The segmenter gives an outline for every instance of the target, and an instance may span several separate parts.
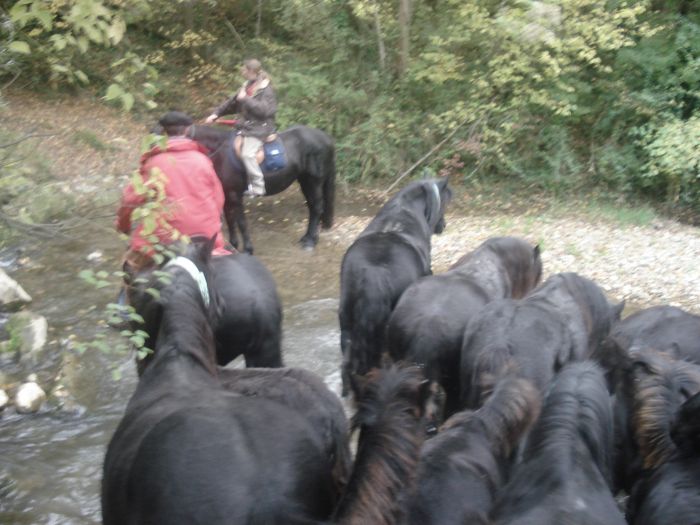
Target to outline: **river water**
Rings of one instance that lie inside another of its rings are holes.
[[[35,239],[15,250],[0,255],[0,259],[10,274],[34,297],[29,309],[46,317],[50,327],[47,356],[30,369],[38,373],[41,383],[53,383],[58,373],[68,395],[68,401],[60,409],[50,404],[35,415],[17,415],[10,409],[0,417],[0,524],[58,524],[79,525],[101,523],[99,495],[102,463],[106,447],[137,381],[132,358],[122,353],[89,350],[80,356],[70,351],[71,341],[89,341],[101,333],[112,346],[119,341],[118,333],[104,326],[104,306],[115,299],[116,287],[96,289],[82,282],[77,275],[81,269],[115,271],[124,245],[111,227],[111,216],[91,223],[71,238]],[[305,228],[306,210],[299,192],[289,190],[282,196],[253,201],[249,216],[256,253],[275,276],[284,307],[283,348],[285,365],[308,368],[323,377],[332,389],[339,391],[338,275],[342,253],[337,243],[320,243],[314,252],[304,252],[295,244]],[[336,214],[366,212],[363,203],[345,202]],[[21,370],[16,363],[7,360],[0,363],[4,373],[12,377]],[[92,262],[87,259],[96,251],[102,256]],[[113,379],[113,370],[121,372],[121,380]]]

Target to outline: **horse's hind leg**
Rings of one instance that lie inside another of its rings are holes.
[[[238,215],[236,218],[236,222],[238,225],[238,229],[241,230],[241,236],[243,240],[243,250],[248,253],[252,255],[253,251],[253,243],[250,239],[250,234],[248,231],[248,220],[245,215],[245,206],[241,205]]]
[[[309,213],[308,226],[305,234],[299,241],[304,249],[312,249],[316,246],[319,236],[319,229],[320,219],[323,212],[323,189],[321,180],[315,178],[304,182],[300,181],[300,185],[308,207]]]
[[[227,197],[224,207],[224,219],[225,219],[228,231],[228,236],[230,244],[236,249],[238,249],[238,238],[236,229],[237,225],[237,210],[243,206],[238,202],[233,202],[239,197],[235,196],[233,197]]]

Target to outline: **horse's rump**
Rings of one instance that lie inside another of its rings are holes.
[[[257,258],[248,254],[237,253],[229,256],[213,257],[212,264],[214,289],[224,306],[214,324],[217,347],[217,362],[223,366],[241,354],[245,356],[247,366],[282,367],[281,346],[282,322],[282,307],[273,276]]]
[[[336,394],[330,391],[322,379],[312,372],[304,369],[294,368],[263,368],[229,369],[219,369],[218,379],[222,386],[228,391],[249,397],[259,397],[275,401],[299,413],[308,420],[311,426],[320,436],[332,471],[334,484],[339,494],[349,478],[352,461],[349,445],[349,426],[342,403]]]

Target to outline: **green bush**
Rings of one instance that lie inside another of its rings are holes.
[[[694,117],[684,121],[673,117],[649,133],[643,144],[648,159],[641,180],[648,187],[659,188],[664,191],[667,203],[678,203],[700,209],[700,117]]]

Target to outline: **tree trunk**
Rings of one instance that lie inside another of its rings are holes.
[[[411,5],[411,0],[399,0],[399,13],[400,43],[399,56],[398,73],[401,77],[405,72],[408,66],[409,61],[410,43]]]
[[[378,6],[375,5],[374,16],[374,20],[375,28],[377,39],[379,66],[381,72],[384,73],[386,69],[386,52],[385,45],[382,33],[381,25]]]
[[[258,0],[257,5],[257,16],[255,33],[255,37],[258,38],[260,37],[261,27],[262,8],[263,0]]]

